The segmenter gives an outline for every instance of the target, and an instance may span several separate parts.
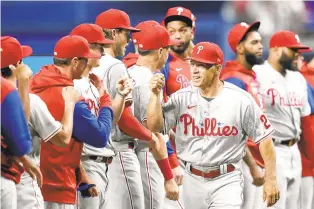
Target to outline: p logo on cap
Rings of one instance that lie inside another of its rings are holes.
[[[198,49],[197,54],[199,54],[202,49],[203,51],[204,47],[201,45],[197,47]]]

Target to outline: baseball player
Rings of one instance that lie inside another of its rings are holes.
[[[285,209],[298,208],[298,194],[300,190],[301,180],[301,159],[297,144],[300,138],[301,129],[300,124],[302,119],[310,114],[310,106],[308,102],[308,98],[306,81],[301,73],[297,72],[295,61],[298,55],[298,49],[308,49],[309,47],[300,44],[300,40],[298,35],[290,31],[279,31],[271,37],[269,45],[270,49],[268,59],[263,65],[255,65],[253,68],[256,74],[256,78],[259,85],[259,92],[262,97],[265,111],[276,131],[272,136],[275,145],[276,155],[276,162],[278,182],[281,198],[272,208]]]
[[[178,171],[179,167],[179,165],[175,152],[173,148],[170,140],[167,140],[167,149],[169,162],[171,166],[173,173],[174,176],[178,185],[182,185],[182,172]],[[138,51],[138,41],[141,36],[145,36],[147,35],[141,32],[137,32],[137,33],[132,34],[132,38],[134,45],[135,51],[135,55],[134,53],[130,53],[125,57],[123,59],[124,64],[129,68],[135,65],[139,56]],[[148,21],[141,22],[135,27],[141,30],[149,26],[158,25],[160,24],[157,22],[152,20],[148,20]],[[166,197],[165,200],[167,203],[168,199]],[[168,200],[170,202],[174,202],[172,201]]]
[[[158,24],[145,26],[136,36],[136,42],[138,49],[139,56],[136,64],[129,68],[128,69],[130,76],[134,79],[136,83],[132,92],[132,97],[134,101],[132,105],[136,118],[147,128],[146,119],[146,108],[150,97],[149,82],[153,75],[157,69],[162,69],[168,58],[168,53],[169,47],[178,43],[177,41],[171,41],[169,34],[166,29]],[[164,185],[163,176],[159,169],[155,160],[149,150],[148,144],[140,141],[136,150],[139,161],[144,192],[145,208],[150,209],[159,209],[163,207],[164,195]],[[165,179],[167,184],[170,179]]]
[[[309,209],[313,208],[314,201],[313,197],[314,193],[314,168],[313,170],[314,165],[313,161],[314,129],[313,125],[314,123],[314,81],[313,77],[314,73],[313,63],[314,59],[308,64],[302,60],[303,56],[299,56],[300,65],[299,70],[305,78],[307,82],[308,98],[309,103],[311,107],[311,115],[303,118],[301,122],[302,132],[301,139],[299,143],[299,148],[301,156],[302,164],[302,178],[300,196],[300,204],[299,208],[305,209]]]
[[[156,160],[159,160],[159,166],[166,179],[173,178],[167,155],[166,150],[163,149],[165,146],[164,142],[159,143],[160,139],[154,134],[143,126],[133,115],[131,107],[125,108],[117,125],[113,128],[111,138],[112,136],[113,146],[117,153],[109,167],[108,176],[111,181],[108,190],[108,208],[113,208],[124,209],[135,208],[139,209],[144,208],[144,199],[143,188],[141,179],[140,166],[135,150],[137,146],[137,139],[146,141],[149,145]],[[126,46],[130,40],[130,31],[135,32],[139,30],[131,26],[129,16],[123,11],[114,9],[110,9],[97,16],[95,23],[103,28],[106,38],[114,40],[116,42],[109,46],[104,45],[104,50],[106,54],[101,59],[100,67],[94,69],[93,72],[103,80],[104,85],[108,90],[113,99],[117,92],[114,84],[118,78],[124,77],[127,72],[125,65],[115,57],[120,56],[124,56]],[[176,197],[178,193],[177,185],[170,180],[171,184],[167,184],[166,191],[167,194]],[[161,148],[158,153],[157,143]],[[130,99],[129,102],[127,106],[131,104]],[[126,182],[122,186],[121,182]]]
[[[80,164],[81,155],[83,146],[82,142],[100,148],[105,147],[109,139],[110,131],[112,126],[113,114],[110,103],[110,96],[103,91],[101,91],[99,101],[99,112],[98,117],[94,116],[88,108],[88,104],[83,99],[76,103],[74,108],[73,131],[69,144],[63,148],[58,147],[49,142],[41,143],[40,160],[40,167],[44,177],[43,187],[41,189],[45,203],[45,208],[68,208],[74,209],[74,205],[76,200],[76,187],[82,182],[88,182]],[[53,117],[60,122],[64,113],[64,102],[61,96],[62,87],[73,86],[73,80],[81,78],[83,73],[86,68],[89,58],[99,58],[100,54],[90,50],[87,40],[80,36],[66,36],[60,39],[57,43],[54,50],[54,64],[42,67],[41,71],[32,77],[31,84],[31,90],[41,98],[46,104]]]
[[[107,177],[108,164],[110,164],[115,153],[111,149],[105,148],[97,148],[84,143],[82,157],[82,163],[89,177],[97,186],[99,194],[94,194],[94,192],[90,191],[92,198],[87,198],[82,195],[79,195],[79,199],[77,204],[79,208],[83,209],[87,208],[94,209],[98,209],[105,208],[106,199],[107,197],[106,193],[109,181]],[[98,116],[99,106],[99,91],[93,83],[95,75],[89,73],[95,67],[99,67],[99,59],[90,59],[85,70],[84,70],[82,79],[74,80],[74,85],[78,92],[84,97],[88,104],[88,107],[94,115]],[[91,47],[91,50],[101,53],[101,44],[111,44],[115,41],[105,39],[104,35],[100,26],[93,24],[80,24],[71,31],[70,35],[78,35],[84,37],[89,43]],[[118,94],[117,95],[115,100],[117,105],[112,105],[115,113],[113,122],[114,124],[118,121],[125,103],[125,98],[131,90],[131,87],[124,88],[125,79],[120,79],[117,88],[122,95]]]
[[[256,75],[252,68],[255,64],[262,64],[264,61],[262,57],[263,49],[261,35],[257,32],[261,22],[255,22],[250,25],[242,21],[241,23],[237,24],[229,31],[228,38],[229,45],[232,51],[236,53],[236,60],[228,61],[225,67],[220,74],[220,78],[235,85],[251,94],[256,101],[260,106],[262,108],[261,100],[258,93],[258,86],[255,79]],[[262,203],[263,191],[261,186],[264,182],[264,163],[260,154],[258,144],[255,144],[249,137],[248,142],[248,147],[242,167],[244,176],[244,201],[243,208],[246,209],[258,208],[262,207]]]
[[[25,97],[21,96],[22,100],[26,97],[28,101],[24,102],[24,110],[29,122],[29,127],[32,138],[32,150],[28,155],[32,161],[36,162],[36,166],[39,166],[39,148],[41,139],[45,142],[49,141],[57,146],[64,147],[69,143],[69,139],[72,133],[73,121],[73,115],[74,105],[78,98],[75,93],[74,89],[64,89],[63,95],[65,100],[65,113],[63,119],[63,125],[52,117],[45,104],[39,97],[33,94],[30,94]],[[2,76],[12,83],[13,86],[18,87],[19,91],[23,88],[24,84],[28,89],[30,76],[32,75],[32,71],[27,66],[23,66],[20,56],[21,46],[15,38],[12,37],[8,37],[1,42],[3,51],[2,56],[6,63],[5,66],[10,66],[8,67],[2,68]],[[43,198],[39,187],[28,173],[24,173],[21,177],[21,182],[17,186],[17,196],[18,200],[17,208],[26,208],[30,209],[35,208],[44,208],[44,203]]]
[[[151,93],[150,101],[147,110],[147,126],[152,130],[170,129],[176,125],[176,134],[175,138],[178,157],[183,161],[186,166],[183,185],[184,206],[188,208],[204,209],[209,207],[218,208],[241,208],[243,203],[242,194],[243,190],[240,164],[245,152],[245,147],[248,135],[256,143],[260,143],[260,150],[265,163],[266,173],[266,181],[264,185],[264,196],[268,206],[275,204],[279,197],[276,180],[276,163],[273,142],[269,136],[274,131],[270,123],[250,94],[227,82],[220,81],[219,76],[223,59],[223,52],[215,43],[201,42],[194,46],[191,58],[191,73],[193,86],[182,89],[171,95],[167,103],[160,105],[160,94],[165,78],[160,74],[155,74],[150,83]]]

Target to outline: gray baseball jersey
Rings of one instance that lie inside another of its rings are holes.
[[[87,102],[89,110],[91,110],[92,113],[97,116],[99,111],[99,93],[96,87],[91,83],[87,77],[83,77],[82,79],[78,80],[74,80],[74,86],[81,96],[84,97],[86,102]],[[114,152],[110,149],[106,148],[96,148],[90,145],[84,143],[82,155],[97,156],[113,156]]]
[[[100,61],[100,66],[96,68],[93,69],[93,73],[100,77],[100,78],[103,82],[104,86],[108,89],[111,98],[115,98],[117,92],[116,87],[117,80],[123,77],[127,77],[127,71],[125,66],[124,63],[117,59],[107,54],[101,58]],[[113,125],[113,127],[111,133],[111,137],[113,141],[120,141],[125,140],[132,139],[131,137],[125,134],[119,129],[118,125]]]
[[[37,95],[33,94],[29,94],[30,100],[30,118],[29,127],[33,140],[32,139],[33,145],[32,151],[27,155],[30,157],[35,161],[38,166],[39,164],[40,142],[42,140],[46,142],[54,136],[62,127],[61,123],[55,120],[51,114],[50,113],[46,105]]]
[[[307,87],[306,81],[301,73],[288,70],[286,72],[286,76],[283,76],[278,72],[266,61],[263,65],[254,66],[254,70],[256,73],[256,79],[259,84],[265,110],[270,121],[275,129],[273,136],[276,140],[288,140],[294,138],[299,139],[301,131],[300,125],[301,117],[306,116],[310,114],[310,106],[308,102]]]
[[[29,94],[30,102],[30,117],[29,126],[30,132],[32,136],[32,141],[33,145],[32,150],[28,155],[29,157],[33,159],[35,163],[39,166],[40,152],[40,144],[42,139],[45,142],[49,141],[54,135],[58,133],[62,127],[61,123],[55,120],[49,111],[46,105],[37,95],[33,94]],[[17,208],[44,208],[44,201],[40,189],[35,181],[30,177],[28,173],[24,172],[21,178],[21,182],[16,186],[17,190],[17,196],[18,200],[17,204]]]
[[[170,99],[162,106],[167,130],[169,130],[176,125],[176,135],[175,137],[177,153],[179,158],[194,165],[209,167],[216,166],[227,163],[237,163],[242,159],[245,153],[245,145],[249,136],[255,143],[259,143],[270,135],[274,131],[270,123],[256,103],[251,95],[230,83],[224,81],[224,86],[222,92],[212,100],[208,101],[200,95],[200,90],[192,86],[182,89],[171,95]]]

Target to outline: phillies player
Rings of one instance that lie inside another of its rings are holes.
[[[143,28],[136,36],[136,42],[138,49],[139,56],[136,64],[129,68],[128,69],[130,76],[134,79],[136,84],[132,92],[132,97],[134,100],[132,107],[136,118],[147,128],[146,119],[146,108],[150,97],[149,82],[153,75],[157,69],[162,69],[168,58],[169,51],[169,47],[178,43],[177,41],[171,41],[169,34],[166,29],[158,24],[143,27]],[[138,158],[140,163],[141,177],[143,183],[145,206],[148,209],[159,209],[163,207],[164,193],[163,191],[164,185],[163,177],[160,171],[156,162],[149,150],[148,144],[140,141],[139,140],[137,150],[136,148]],[[171,184],[172,179],[165,179],[165,184]]]
[[[24,105],[24,110],[29,122],[29,128],[31,133],[33,145],[31,151],[28,155],[36,164],[36,166],[39,166],[39,148],[41,139],[45,142],[49,141],[57,146],[65,147],[69,143],[69,139],[72,133],[73,121],[73,115],[74,105],[78,98],[77,94],[74,89],[65,88],[63,92],[63,96],[65,100],[65,113],[61,124],[52,117],[45,104],[39,97],[33,94],[29,94],[21,98],[28,101],[23,101]],[[32,75],[32,71],[26,66],[23,67],[20,56],[21,46],[15,38],[11,37],[7,37],[1,41],[1,45],[3,50],[2,54],[2,58],[6,64],[3,66],[10,66],[1,69],[2,76],[12,83],[13,86],[18,87],[19,91],[21,91],[24,84],[28,89],[30,76]],[[17,186],[18,208],[44,208],[44,203],[43,198],[39,187],[28,173],[24,173],[21,177],[21,181]]]
[[[313,64],[314,60],[313,58],[308,64],[302,60],[303,56],[299,56],[299,59],[300,67],[297,68],[301,70],[299,70],[305,78],[307,82],[308,90],[308,100],[311,107],[311,115],[303,118],[301,122],[302,132],[301,139],[299,143],[299,148],[301,156],[302,164],[302,179],[300,197],[300,208],[305,209],[311,209],[314,205],[314,201],[313,197],[314,193],[314,166],[313,153],[314,147],[313,149],[314,141],[314,68]]]
[[[94,198],[85,198],[80,195],[77,205],[82,209],[86,208],[95,209],[100,209],[105,207],[107,197],[106,193],[109,181],[107,177],[108,164],[110,164],[115,153],[111,149],[105,148],[97,148],[84,143],[82,158],[83,165],[89,177],[97,186],[99,193],[98,195],[96,191],[89,191]],[[84,97],[88,104],[88,106],[92,113],[97,116],[99,111],[99,94],[98,89],[94,86],[93,81],[95,81],[95,75],[89,73],[94,68],[99,66],[99,59],[90,59],[83,73],[82,79],[78,80],[74,80],[74,85],[78,92]],[[91,50],[101,53],[101,44],[111,44],[115,41],[105,39],[104,35],[100,26],[93,24],[80,24],[71,31],[71,35],[78,35],[84,37],[89,43],[91,47]],[[114,123],[116,123],[121,115],[122,109],[124,108],[125,96],[130,93],[132,87],[127,86],[123,89],[123,84],[127,84],[124,79],[119,79],[117,88],[122,95],[118,94],[114,100],[116,104],[112,104],[114,111]]]
[[[103,91],[100,93],[98,117],[94,116],[88,108],[88,104],[82,100],[76,103],[74,108],[73,131],[69,144],[63,148],[58,147],[49,142],[41,143],[40,162],[40,167],[44,177],[44,181],[42,191],[45,203],[45,208],[74,208],[76,197],[76,187],[82,182],[89,182],[85,177],[80,164],[81,155],[83,146],[82,142],[100,148],[105,147],[109,139],[110,131],[112,126],[113,114],[110,104],[110,96]],[[83,72],[87,66],[88,58],[99,58],[100,54],[90,50],[87,40],[80,36],[66,36],[60,39],[56,44],[54,51],[54,64],[43,67],[37,74],[32,77],[31,86],[32,91],[40,97],[46,104],[53,117],[60,122],[64,113],[64,103],[61,94],[62,87],[73,86],[73,80],[81,78]]]
[[[113,142],[113,148],[117,151],[117,155],[109,167],[108,176],[111,181],[109,185],[108,194],[108,208],[144,208],[144,198],[143,189],[141,184],[140,171],[140,165],[135,150],[137,146],[137,139],[147,141],[156,160],[160,161],[159,165],[162,172],[167,179],[172,177],[171,170],[165,149],[165,143],[158,138],[152,132],[147,129],[136,119],[132,113],[131,107],[125,108],[117,125],[113,128],[111,137]],[[104,45],[103,48],[106,54],[101,59],[100,67],[94,69],[93,72],[103,80],[104,85],[109,91],[111,97],[115,97],[116,93],[115,83],[117,79],[123,77],[127,73],[125,65],[119,60],[114,57],[119,56],[123,56],[125,51],[126,46],[130,40],[130,32],[140,30],[130,26],[130,20],[127,14],[120,10],[110,9],[97,16],[95,23],[103,28],[106,38],[114,40],[116,42],[110,46]],[[176,197],[178,193],[177,188],[175,184],[166,184],[166,194]],[[117,188],[120,195],[115,195]],[[121,186],[121,182],[125,182],[124,186]],[[108,22],[108,19],[113,20]]]
[[[182,175],[179,169],[179,164],[174,150],[169,139],[166,141],[169,162],[171,166],[173,173],[174,176],[178,185],[182,185]],[[139,32],[132,34],[132,36],[134,46],[136,54],[130,53],[121,60],[123,61],[125,65],[129,68],[135,65],[139,56],[138,51],[138,41],[141,37],[142,36],[146,37],[146,33]],[[135,27],[141,30],[149,26],[158,25],[159,25],[159,23],[155,21],[151,20],[141,22]]]
[[[206,42],[200,42],[194,47],[191,58],[191,64],[192,86],[183,89],[171,95],[167,103],[160,105],[160,91],[164,82],[164,77],[160,74],[155,74],[150,83],[151,96],[147,111],[147,124],[150,129],[156,131],[164,128],[168,130],[176,125],[176,134],[175,138],[178,157],[183,161],[186,167],[183,188],[184,203],[186,208],[204,209],[209,208],[241,208],[243,203],[242,196],[243,191],[240,164],[245,152],[245,147],[248,135],[256,143],[260,143],[260,150],[265,162],[266,174],[266,181],[264,185],[264,198],[269,206],[275,204],[279,197],[276,180],[276,163],[273,143],[269,135],[274,131],[270,123],[250,94],[229,83],[220,81],[219,76],[223,59],[223,53],[217,44]]]
[[[300,44],[300,40],[298,35],[290,31],[279,31],[271,37],[269,45],[270,49],[268,59],[263,65],[257,65],[253,68],[256,74],[256,78],[259,85],[259,92],[262,97],[265,111],[275,129],[275,131],[272,137],[274,142],[276,151],[277,173],[279,189],[281,193],[281,198],[273,208],[284,209],[293,209],[298,208],[298,194],[300,190],[301,180],[301,159],[297,144],[300,138],[301,129],[300,124],[301,120],[310,114],[310,107],[308,101],[307,86],[306,81],[302,75],[297,70],[295,62],[298,55],[298,50],[303,49],[308,49],[309,47]]]
[[[261,35],[257,32],[261,22],[255,22],[250,25],[242,21],[241,23],[237,24],[229,31],[228,38],[229,45],[232,51],[236,53],[236,60],[228,61],[225,67],[220,74],[220,78],[235,85],[251,94],[256,101],[262,109],[258,93],[258,86],[255,79],[256,75],[252,68],[255,64],[262,64],[264,61],[262,57],[263,49]],[[262,206],[263,201],[262,200],[262,187],[260,187],[264,182],[264,176],[263,171],[264,167],[264,163],[260,154],[258,144],[256,144],[249,138],[247,152],[244,158],[243,168],[244,178],[244,201],[243,208],[246,209],[258,208]]]

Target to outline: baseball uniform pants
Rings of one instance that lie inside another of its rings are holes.
[[[151,152],[149,152],[149,148],[145,146],[144,147],[139,144],[139,146],[137,150],[137,154],[140,165],[141,176],[144,194],[144,197],[145,209],[162,209],[165,196],[164,182],[164,178],[158,166],[158,165]]]
[[[253,180],[252,176],[251,175],[250,170],[247,164],[243,161],[242,164],[242,168],[244,180],[244,198],[243,209],[258,209],[263,208],[263,186],[258,187],[252,184]],[[263,173],[263,168],[258,167],[260,168]]]
[[[82,161],[84,167],[88,176],[95,184],[99,192],[99,194],[97,197],[93,197],[83,198],[79,192],[77,195],[78,200],[77,203],[78,209],[104,209],[106,205],[108,197],[107,196],[108,185],[109,181],[107,175],[108,168],[106,163],[102,162],[97,162],[94,160],[89,159],[89,160]]]
[[[11,180],[5,178],[1,176],[1,205],[3,209],[17,209],[17,196],[16,187],[15,183]]]
[[[21,180],[19,184],[16,185],[17,191],[17,198],[18,200],[17,204],[17,208],[32,209],[43,209],[44,207],[44,202],[42,194],[36,180],[33,180],[29,174],[25,172],[24,172],[22,176],[21,175]]]
[[[290,147],[285,145],[277,144],[275,142],[276,160],[277,181],[280,193],[280,198],[277,203],[268,209],[294,209],[298,208],[298,202],[299,194],[301,183],[301,174],[302,168],[300,153],[296,144]],[[264,208],[266,209],[266,204],[264,204]]]
[[[310,176],[308,177],[303,177],[301,181],[302,181],[301,185],[300,196],[300,205],[299,209],[313,209],[314,203],[313,197],[314,183],[314,178]]]
[[[190,164],[188,163],[186,167],[185,172],[183,184],[183,191],[184,207],[187,209],[206,209],[210,208],[221,209],[241,209],[243,202],[243,178],[241,169],[237,168],[233,171],[228,173],[222,174],[215,178],[206,178],[192,174],[190,170]]]
[[[118,154],[114,157],[112,162],[109,166],[108,173],[108,177],[110,181],[107,194],[108,194],[108,204],[106,209],[144,209],[144,195],[141,176],[140,166],[139,161],[134,149],[129,149],[127,142],[125,145],[122,141],[121,143],[118,142],[113,144]]]

